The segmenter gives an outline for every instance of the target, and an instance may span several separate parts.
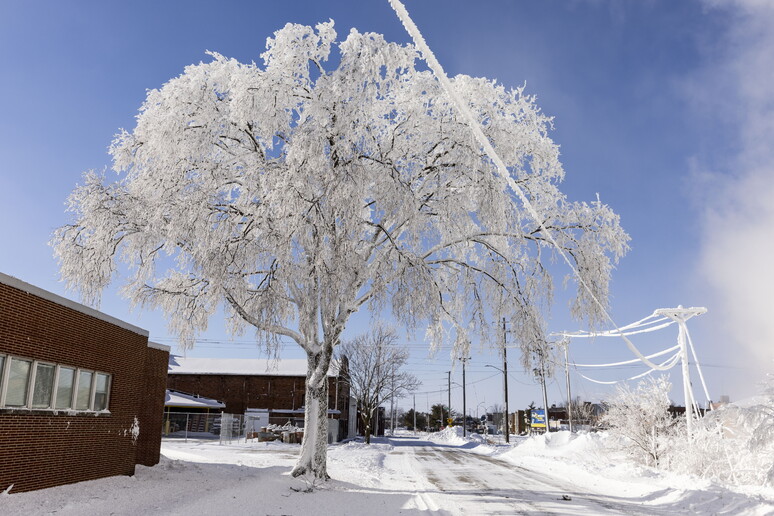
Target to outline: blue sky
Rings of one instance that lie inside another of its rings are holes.
[[[545,0],[491,1],[406,0],[406,6],[448,73],[490,77],[512,87],[525,83],[544,111],[555,118],[554,140],[560,144],[567,175],[563,190],[573,200],[593,200],[597,193],[621,215],[622,224],[632,237],[632,248],[613,275],[612,316],[622,326],[665,306],[707,306],[710,312],[688,324],[714,398],[726,393],[736,399],[757,393],[765,371],[774,371],[774,330],[770,292],[774,284],[769,263],[774,224],[774,174],[770,169],[774,80],[769,49],[774,41],[774,11],[764,3],[739,0],[688,1]],[[64,201],[85,170],[109,166],[107,147],[119,128],[130,128],[147,89],[159,87],[189,64],[207,59],[206,49],[245,61],[259,61],[267,37],[288,22],[313,24],[333,18],[341,40],[351,28],[382,33],[391,41],[409,41],[387,1],[187,2],[40,2],[0,2],[0,271],[75,300],[57,280],[57,265],[47,244],[54,228],[67,222]],[[430,361],[421,338],[411,339],[412,367],[424,381],[417,408],[445,400],[446,371],[451,367],[448,353],[442,350]],[[496,355],[477,352],[468,369],[468,407],[501,403],[501,376],[485,364],[501,365]],[[106,294],[101,310],[149,330],[155,341],[173,344],[160,315],[132,311],[113,291]],[[246,336],[230,344],[220,321],[212,321],[211,330],[191,356],[260,356]],[[620,341],[574,342],[571,353],[580,362],[625,360],[632,357]],[[540,397],[538,386],[527,376],[514,373],[510,388],[511,407],[521,407]],[[552,330],[578,329],[568,317],[564,297],[560,292],[550,326]],[[610,391],[573,376],[575,393],[587,399],[603,399]],[[645,351],[655,351],[675,342],[676,330],[641,343]],[[601,374],[607,381],[637,374],[634,367]],[[366,315],[356,317],[350,336],[365,327]],[[549,390],[551,401],[560,403],[560,381]],[[509,368],[519,370],[516,350],[511,351]],[[285,353],[296,358],[299,352],[289,345]],[[462,404],[455,388],[453,407]],[[459,365],[452,376],[461,383]],[[675,369],[672,382],[682,381]]]

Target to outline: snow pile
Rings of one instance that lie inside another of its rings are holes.
[[[774,487],[774,378],[762,395],[743,403],[732,404],[707,413],[693,424],[690,434],[684,417],[676,418],[669,412],[669,398],[670,384],[665,377],[641,382],[635,389],[622,387],[610,404],[603,421],[610,427],[610,434],[616,437],[608,452],[625,451],[629,457],[638,463],[685,475],[690,475],[717,482],[742,486]]]
[[[584,432],[574,433],[566,431],[561,431],[524,438],[519,438],[518,448],[513,450],[520,455],[529,455],[555,457],[583,457],[587,459],[591,457],[601,457],[609,439],[609,435],[605,432],[589,433]]]
[[[428,434],[428,440],[435,443],[458,445],[466,444],[469,440],[462,437],[462,427],[453,426],[451,427],[446,427],[441,431]]]
[[[774,487],[774,398],[757,397],[747,403],[731,404],[711,412],[697,424],[692,438],[690,442],[683,436],[674,440],[667,469],[680,473],[693,474],[726,484]]]
[[[390,444],[374,442],[367,444],[359,442],[350,442],[343,445],[329,448],[328,461],[329,470],[336,473],[331,473],[337,480],[370,487],[376,487],[382,484],[383,473],[385,469],[385,461],[387,456],[394,447]]]
[[[615,493],[622,497],[642,499],[652,506],[663,505],[669,506],[677,512],[727,514],[774,514],[774,489],[764,487],[720,485],[694,475],[661,470],[633,463],[625,450],[621,447],[619,438],[607,432],[573,434],[565,431],[517,439],[516,446],[500,453],[498,457],[518,466],[540,471],[580,486],[590,492],[602,492]]]

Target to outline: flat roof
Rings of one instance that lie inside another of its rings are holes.
[[[184,393],[172,390],[166,390],[165,407],[192,408],[206,408],[210,409],[221,408],[225,408],[225,404],[217,400],[199,396]]]
[[[168,374],[227,375],[266,376],[297,376],[306,377],[307,369],[307,359],[252,359],[230,358],[190,358],[170,354]],[[332,361],[327,376],[336,376],[339,370],[338,362]]]
[[[121,320],[89,307],[40,288],[8,275],[0,273],[0,283],[4,284],[17,289],[58,304],[114,325],[128,330],[143,336],[148,337],[150,332]]]

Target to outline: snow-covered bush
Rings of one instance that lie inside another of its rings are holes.
[[[691,474],[725,483],[774,486],[774,377],[771,377],[763,394],[742,402],[729,405],[708,413],[697,424],[689,442],[685,442],[686,438],[677,446],[674,445],[669,469],[677,472]]]
[[[673,417],[669,411],[670,402],[668,394],[672,386],[665,376],[640,382],[635,389],[627,385],[619,388],[614,398],[609,402],[607,411],[601,422],[610,428],[611,435],[618,436],[625,449],[637,462],[651,466],[663,466],[663,462],[668,459],[668,451],[673,443],[674,437],[683,425],[681,420]]]
[[[682,474],[693,475],[725,484],[774,486],[774,376],[772,376],[762,395],[743,402],[728,405],[709,412],[695,422],[691,436],[685,431],[684,418],[676,419],[668,413],[670,382],[664,377],[642,382],[635,388],[626,387],[619,389],[616,397],[610,402],[608,411],[602,420],[610,427],[610,431],[637,462]]]

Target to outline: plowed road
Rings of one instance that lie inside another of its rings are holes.
[[[399,462],[396,467],[403,471],[411,471],[415,476],[416,489],[414,502],[417,509],[456,514],[487,515],[544,514],[569,515],[651,515],[660,513],[653,507],[645,507],[633,501],[595,494],[585,493],[566,481],[514,465],[493,457],[473,453],[457,446],[450,446],[404,437],[394,437],[387,440],[394,446],[391,456]]]

